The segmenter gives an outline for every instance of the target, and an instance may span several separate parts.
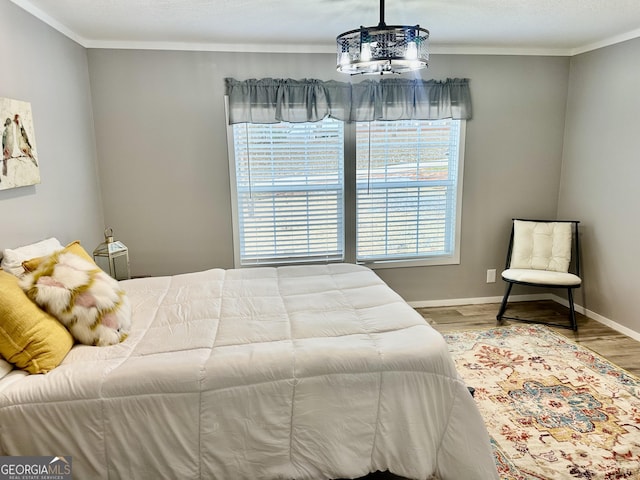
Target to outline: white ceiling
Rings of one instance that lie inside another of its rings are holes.
[[[11,0],[16,4],[87,48],[141,48],[237,51],[303,52],[335,52],[335,36],[343,32],[363,26],[373,26],[379,23],[379,0],[35,0]],[[388,25],[417,24],[431,31],[431,51],[435,53],[479,53],[572,55],[640,36],[640,0],[386,0],[385,20]]]

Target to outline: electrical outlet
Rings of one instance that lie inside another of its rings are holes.
[[[495,283],[496,281],[496,269],[488,269],[486,275],[486,282],[489,283]]]

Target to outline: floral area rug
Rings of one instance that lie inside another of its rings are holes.
[[[587,479],[591,480],[640,479],[640,379],[544,326],[532,325],[448,333],[444,335],[459,372],[468,385],[475,388],[475,398],[490,433],[497,465],[502,479],[517,480],[544,479]]]

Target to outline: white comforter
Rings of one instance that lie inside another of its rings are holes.
[[[442,337],[369,269],[352,265],[341,265],[219,270],[122,282],[133,304],[133,330],[127,341],[112,347],[75,346],[60,367],[45,375],[11,375],[0,382],[0,455],[72,455],[74,479],[298,479],[355,478],[380,469],[413,479],[487,480],[498,478],[484,424],[470,394],[456,372]]]

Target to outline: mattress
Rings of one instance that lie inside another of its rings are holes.
[[[308,479],[355,478],[379,470],[414,479],[487,480],[498,478],[486,428],[473,400],[456,371],[442,336],[368,268],[349,264],[224,270],[218,269],[173,276],[121,281],[131,301],[133,313],[131,334],[123,343],[108,347],[74,346],[61,365],[45,375],[12,375],[0,384],[0,455],[71,455],[74,478],[108,479]]]

